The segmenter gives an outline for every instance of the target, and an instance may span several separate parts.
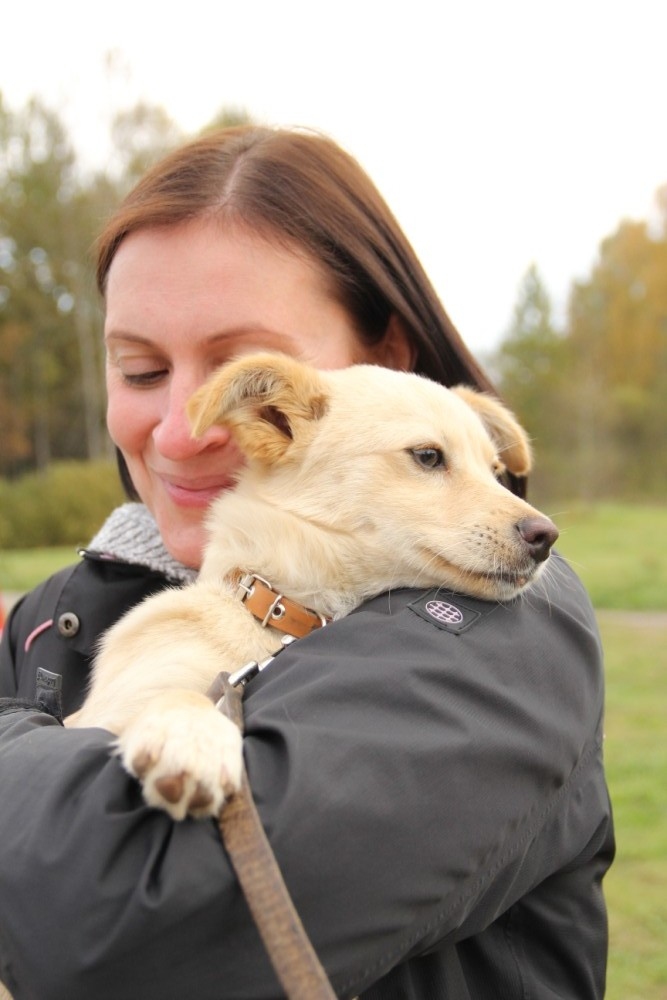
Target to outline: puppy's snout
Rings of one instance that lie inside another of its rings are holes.
[[[533,559],[537,562],[543,562],[548,558],[551,548],[557,539],[559,532],[555,525],[549,518],[542,516],[535,516],[522,519],[516,525],[517,530],[528,549]]]

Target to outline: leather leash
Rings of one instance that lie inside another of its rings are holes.
[[[218,820],[221,837],[275,972],[288,1000],[336,1000],[336,996],[321,965],[294,906],[259,818],[244,766],[241,789],[225,803]],[[232,675],[220,673],[208,693],[222,712],[243,731],[242,688],[247,681],[274,658],[270,657],[261,664],[253,662]]]

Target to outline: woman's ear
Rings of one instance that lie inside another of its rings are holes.
[[[388,368],[400,371],[413,371],[417,360],[417,348],[409,334],[405,322],[396,313],[392,313],[382,339],[372,347],[373,362]]]

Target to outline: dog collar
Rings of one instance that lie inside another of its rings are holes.
[[[305,637],[315,630],[328,625],[329,619],[286,597],[274,589],[268,581],[256,574],[238,572],[233,578],[237,587],[236,595],[263,627],[272,627],[288,635],[298,638]]]

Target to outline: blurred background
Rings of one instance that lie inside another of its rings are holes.
[[[667,8],[662,0],[630,2],[470,2],[444,11],[424,0],[407,5],[344,1],[317,8],[300,0],[217,6],[195,0],[175,18],[157,3],[120,0],[103,20],[93,22],[84,3],[65,0],[58,5],[16,6],[4,20],[0,56],[0,475],[14,477],[64,459],[94,460],[107,456],[99,302],[92,286],[88,250],[104,218],[150,162],[183,139],[215,124],[242,120],[314,127],[336,138],[369,171],[413,243],[456,326],[493,373],[499,388],[527,425],[538,451],[535,498],[662,500],[665,496],[667,405],[667,132],[665,120]]]
[[[16,6],[4,11],[0,53],[0,625],[12,600],[54,568],[70,561],[121,497],[106,435],[101,306],[92,280],[90,247],[106,216],[148,165],[173,146],[207,128],[244,121],[316,128],[338,141],[368,170],[412,242],[454,322],[530,432],[538,459],[530,494],[561,526],[560,548],[573,561],[592,593],[606,644],[609,676],[608,763],[619,828],[619,860],[609,880],[612,938],[609,998],[667,999],[667,823],[664,715],[667,666],[667,68],[665,0],[532,2],[477,0],[455,5],[340,0],[335,4],[259,0],[215,5],[196,0],[173,10],[147,0],[119,0],[103,13],[82,2],[63,1]]]

